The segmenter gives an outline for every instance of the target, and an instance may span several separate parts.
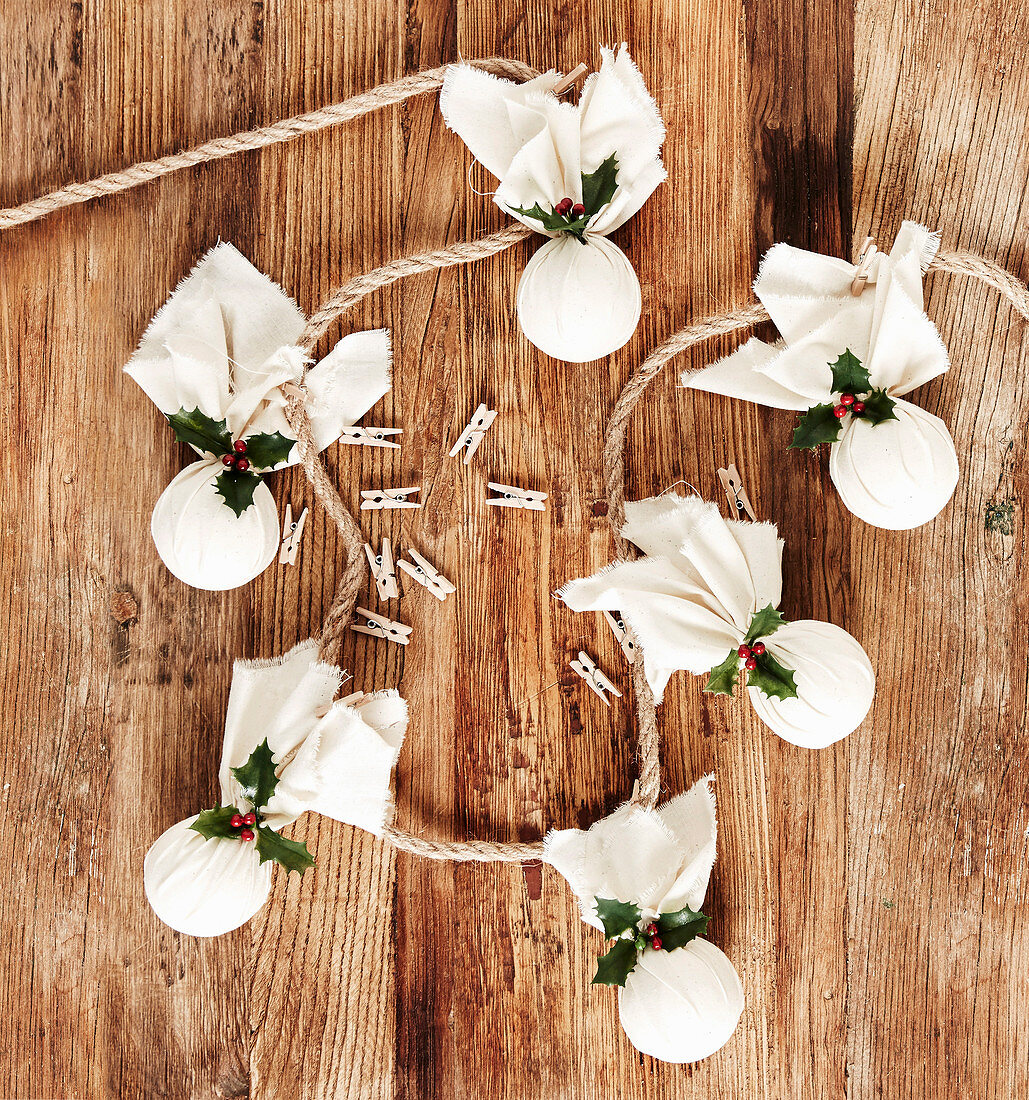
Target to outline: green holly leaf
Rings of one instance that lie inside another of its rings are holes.
[[[188,827],[192,830],[198,832],[206,840],[217,838],[239,839],[239,830],[231,828],[230,821],[233,816],[240,812],[235,806],[217,806],[212,809],[201,811],[196,820]]]
[[[216,492],[223,497],[225,503],[234,513],[238,517],[253,504],[254,493],[261,480],[260,476],[250,471],[226,470],[216,477]]]
[[[658,933],[662,943],[661,950],[670,951],[684,946],[699,936],[706,933],[709,918],[700,911],[694,911],[687,906],[676,912],[659,914],[657,919]]]
[[[798,694],[793,670],[788,669],[767,652],[756,658],[757,668],[748,672],[747,686],[759,689],[769,698],[785,699],[796,698]]]
[[[296,871],[302,875],[309,868],[314,866],[315,861],[304,843],[286,839],[277,832],[265,826],[261,826],[257,828],[256,846],[261,864],[270,860],[277,862],[290,871]]]
[[[721,664],[712,669],[704,691],[710,693],[734,696],[734,690],[738,675],[739,667],[739,659],[737,650],[733,649]]]
[[[617,186],[617,162],[615,154],[611,154],[594,172],[581,174],[582,194],[582,204],[586,209],[586,219],[597,213],[611,201]]]
[[[866,393],[870,387],[870,379],[869,372],[864,368],[861,361],[847,348],[839,357],[835,363],[829,364],[832,374],[832,391],[837,393],[854,395]]]
[[[245,455],[253,467],[261,469],[271,469],[286,460],[297,441],[278,432],[258,434],[246,438],[247,449]]]
[[[632,939],[619,939],[608,952],[599,958],[597,970],[591,984],[603,984],[624,986],[628,976],[635,967],[637,959],[637,949]]]
[[[840,420],[833,414],[835,406],[831,403],[815,405],[800,417],[789,449],[816,449],[822,442],[835,443],[840,435]]]
[[[251,803],[255,810],[260,810],[268,804],[278,784],[272,752],[266,739],[254,749],[246,763],[231,769],[232,774],[241,788],[244,797]]]
[[[589,218],[588,214],[575,218],[560,215],[554,210],[547,211],[537,202],[531,208],[511,207],[512,211],[539,221],[547,231],[569,233],[584,243],[584,231]]]
[[[224,420],[216,421],[196,408],[190,411],[183,409],[166,417],[174,430],[177,441],[192,445],[203,452],[219,456],[232,450],[232,438]]]
[[[595,902],[598,917],[603,925],[606,937],[612,939],[637,925],[642,915],[641,911],[636,905],[612,899],[595,898]]]
[[[754,641],[768,637],[787,622],[778,610],[770,604],[754,614],[743,643],[748,645]]]
[[[870,421],[873,425],[877,425],[885,421],[898,419],[895,413],[895,402],[884,389],[872,389],[864,399],[865,409],[861,414],[853,414]]]

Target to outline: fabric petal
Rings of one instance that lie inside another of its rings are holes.
[[[745,400],[768,407],[793,410],[806,410],[812,403],[810,397],[780,382],[763,370],[783,353],[784,345],[770,345],[756,338],[751,338],[733,353],[701,369],[683,372],[680,377],[683,387]]]

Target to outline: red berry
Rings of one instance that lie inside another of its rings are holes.
[[[841,419],[847,415],[848,410],[844,405],[839,405],[834,408],[834,416],[839,419]]]
[[[571,213],[575,218],[582,217],[585,213],[585,206],[581,203],[575,203],[571,209]]]
[[[741,644],[738,649],[738,657],[745,659],[750,657],[752,652],[751,647],[745,644]]]
[[[251,829],[244,828],[240,834],[240,839],[245,842],[253,841],[255,835]]]
[[[231,453],[228,453],[222,456],[222,463],[227,467],[232,467],[236,459],[235,455]]]
[[[656,923],[651,923],[648,927],[648,934],[652,936],[657,935],[658,929]]]
[[[766,651],[766,646],[761,642],[756,642],[752,648],[752,653],[756,656],[762,656]]]
[[[746,670],[751,671],[755,670],[757,667],[757,661],[753,656],[748,658],[745,662],[745,666]]]
[[[242,454],[246,452],[247,448],[246,440],[240,439],[233,442],[233,450],[238,454]]]
[[[235,459],[234,466],[235,469],[242,472],[248,470],[250,466],[250,462],[246,457],[240,456]]]
[[[845,406],[852,406],[855,402],[855,397],[850,394],[843,394],[840,399],[840,403]]]
[[[662,946],[662,941],[659,936],[654,936],[651,941],[652,947],[656,950],[660,950]]]
[[[235,829],[241,828],[244,823],[243,819],[237,812],[230,820],[230,826]]]
[[[861,401],[856,401],[853,407],[853,412],[858,413],[863,413],[866,407],[865,403]]]
[[[257,819],[256,814],[252,812],[249,812],[243,817],[242,822],[247,826],[252,826],[256,824]]]

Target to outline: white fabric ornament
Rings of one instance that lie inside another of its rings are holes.
[[[700,674],[724,670],[725,684],[716,690],[731,693],[739,662],[735,654],[747,641],[760,642],[771,659],[794,676],[796,698],[750,686],[749,696],[762,720],[779,736],[802,747],[821,748],[853,732],[868,712],[874,695],[874,673],[865,651],[848,633],[831,624],[810,620],[784,623],[775,611],[782,596],[781,557],[783,544],[773,524],[723,519],[715,505],[698,499],[670,495],[627,503],[623,535],[645,552],[643,559],[615,563],[592,577],[569,582],[558,594],[573,611],[618,610],[641,644],[647,679],[659,702],[672,673],[678,669]],[[756,658],[761,667],[749,677],[767,686],[764,656]],[[751,627],[761,622],[770,629],[748,637]]]
[[[777,243],[764,256],[754,288],[783,338],[773,346],[753,338],[731,355],[703,369],[682,374],[683,386],[749,400],[775,408],[803,411],[835,400],[831,365],[848,349],[868,372],[870,389],[883,390],[893,404],[893,418],[876,424],[850,413],[842,419],[839,439],[830,446],[830,475],[847,508],[870,525],[890,529],[911,529],[930,521],[947,505],[960,474],[952,437],[943,421],[903,399],[904,395],[948,370],[948,356],[938,331],[924,311],[922,278],[939,247],[939,236],[912,222],[904,222],[889,254],[874,255],[867,287],[859,297],[850,293],[857,267],[845,261]]]
[[[612,899],[639,907],[642,925],[685,907],[700,912],[716,854],[716,824],[714,798],[709,775],[683,794],[654,810],[625,804],[587,830],[552,831],[545,840],[544,857],[566,879],[579,900],[583,921],[603,930],[596,899]],[[696,938],[673,950],[643,948],[619,993],[619,1019],[629,1039],[642,1052],[672,1063],[694,1062],[709,1056],[725,1044],[734,1032],[743,1009],[743,992],[738,973],[724,953],[706,939]]]
[[[393,690],[364,696],[351,704],[333,700],[343,677],[339,669],[317,660],[317,641],[306,641],[275,661],[235,662],[227,712],[220,775],[221,806],[245,808],[247,798],[231,769],[244,766],[266,739],[278,780],[255,828],[279,831],[305,811],[316,812],[380,835],[393,816],[392,773],[408,722],[406,703]],[[214,936],[233,930],[254,915],[268,897],[271,881],[271,860],[261,858],[261,835],[247,842],[234,836],[207,839],[189,828],[198,819],[196,815],[172,826],[152,845],[144,861],[145,894],[158,917],[175,930],[194,936]]]
[[[449,66],[439,101],[445,123],[460,136],[477,160],[500,181],[493,201],[530,228],[557,240],[541,248],[526,268],[518,287],[518,318],[529,341],[546,353],[569,362],[583,362],[609,355],[627,342],[638,324],[641,299],[639,281],[627,257],[606,238],[641,208],[667,174],[659,156],[665,128],[657,108],[624,44],[617,52],[602,48],[602,68],[586,80],[577,105],[561,101],[552,91],[561,74],[553,70],[523,84],[504,80],[464,64]],[[615,172],[608,188],[601,186],[613,167]]]
[[[197,412],[189,424],[205,428],[187,439],[201,457],[173,480],[155,507],[151,527],[157,551],[174,576],[195,587],[212,590],[235,588],[258,576],[273,559],[279,543],[279,525],[273,497],[257,473],[293,465],[300,459],[285,413],[284,384],[306,380],[309,415],[319,450],[331,444],[390,389],[391,352],[388,332],[380,330],[348,334],[304,376],[305,355],[294,345],[304,327],[304,317],[289,297],[226,242],[212,249],[182,282],[150,324],[139,348],[125,369],[175,426],[183,414]],[[248,473],[227,469],[221,458],[239,440],[247,442]],[[224,492],[225,481],[242,482],[248,494],[231,506]]]

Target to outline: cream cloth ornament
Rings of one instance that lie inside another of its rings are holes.
[[[295,345],[306,323],[295,303],[229,244],[223,242],[210,251],[181,283],[151,323],[125,370],[169,419],[178,437],[203,457],[176,475],[155,506],[151,527],[158,554],[175,576],[194,587],[211,590],[232,589],[258,576],[274,558],[279,542],[278,516],[271,493],[258,473],[293,465],[300,460],[285,414],[285,384],[305,381],[314,439],[320,450],[332,443],[390,389],[391,351],[386,330],[354,333],[343,338],[324,359],[304,374],[306,356]]]
[[[153,843],[144,860],[145,893],[158,918],[179,932],[202,937],[221,935],[249,920],[266,901],[271,885],[271,863],[276,861],[301,872],[314,863],[304,845],[279,837],[277,832],[310,810],[380,835],[393,817],[392,774],[408,722],[407,705],[394,690],[363,696],[352,703],[333,701],[342,679],[341,670],[318,660],[316,640],[304,642],[276,661],[236,661],[227,712],[219,780],[222,806],[174,824]],[[253,823],[232,824],[232,811],[243,817],[248,804],[256,819]],[[192,827],[199,822],[211,836],[207,838]]]
[[[606,237],[632,217],[667,175],[659,155],[665,132],[660,114],[624,44],[617,51],[601,48],[602,68],[586,80],[577,105],[561,101],[552,91],[561,74],[554,70],[521,84],[498,78],[466,64],[449,66],[439,101],[445,123],[461,137],[475,157],[500,181],[493,198],[499,207],[530,228],[553,239],[539,249],[522,274],[517,295],[518,318],[528,340],[552,357],[579,363],[602,357],[625,345],[637,327],[641,308],[640,282],[626,255]]]
[[[571,581],[557,594],[573,611],[618,610],[641,644],[646,677],[659,702],[672,672],[710,673],[707,691],[731,695],[740,663],[748,660],[749,697],[762,721],[786,741],[808,748],[821,748],[850,734],[866,716],[874,695],[874,673],[864,649],[848,633],[831,624],[812,620],[785,622],[777,610],[782,594],[781,557],[783,544],[773,524],[723,519],[715,505],[696,498],[669,495],[626,504],[623,535],[644,551],[645,558],[613,564],[592,577]]]
[[[937,329],[924,312],[922,277],[939,248],[939,236],[912,222],[904,222],[889,254],[874,255],[866,289],[857,297],[850,292],[857,268],[846,261],[777,243],[763,259],[754,289],[783,337],[773,346],[753,337],[731,355],[703,369],[681,375],[684,387],[745,399],[776,408],[804,411],[821,408],[821,442],[834,437],[830,404],[840,411],[838,438],[830,447],[830,475],[847,508],[870,525],[895,530],[914,528],[930,521],[947,505],[960,474],[954,444],[944,421],[901,398],[948,369],[948,356]],[[839,388],[833,366],[849,350],[867,373],[868,408],[858,395]],[[839,393],[858,400],[835,404]]]
[[[545,840],[544,857],[566,879],[579,900],[583,921],[612,935],[624,956],[616,974],[598,968],[597,980],[619,985],[619,1018],[628,1037],[636,1048],[663,1061],[682,1063],[698,1061],[720,1049],[733,1034],[743,1010],[743,989],[737,972],[726,955],[706,939],[697,938],[706,930],[707,919],[700,913],[716,854],[716,824],[714,796],[709,775],[683,794],[654,809],[625,804],[587,830],[552,831]],[[674,929],[661,933],[662,922],[681,927],[687,922],[684,946],[673,946]],[[618,924],[610,925],[611,914],[626,914]],[[620,905],[600,908],[613,900]]]

